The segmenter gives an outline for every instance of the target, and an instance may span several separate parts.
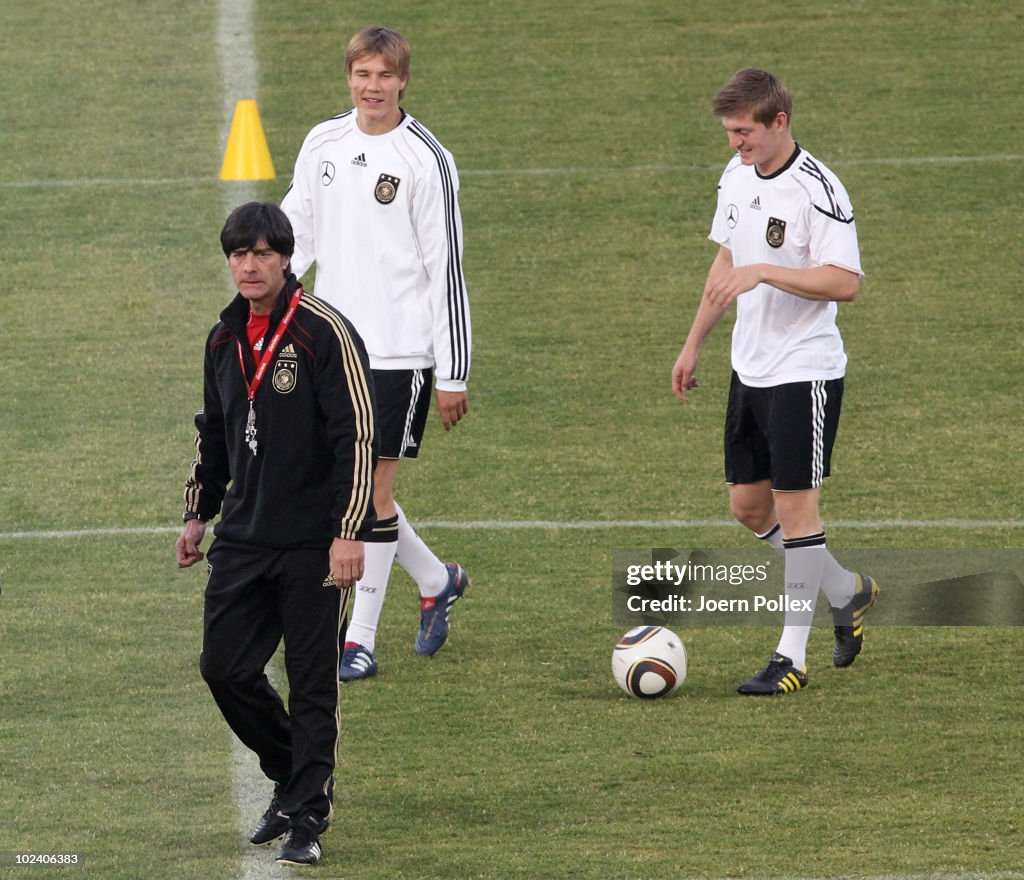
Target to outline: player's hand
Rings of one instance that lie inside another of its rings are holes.
[[[468,412],[468,392],[452,392],[436,390],[435,394],[438,412],[445,430],[449,430],[457,424]]]
[[[175,550],[177,563],[180,568],[190,567],[204,558],[204,553],[198,548],[205,534],[205,523],[197,519],[193,519],[186,522],[180,535],[175,544]]]
[[[715,274],[714,278],[709,278],[705,293],[706,297],[710,303],[722,309],[728,308],[740,295],[751,290],[761,283],[761,269],[757,263],[737,268],[731,268]]]
[[[365,550],[364,541],[349,540],[335,537],[329,549],[329,570],[335,585],[338,589],[352,588],[364,576]]]
[[[684,402],[688,401],[687,392],[700,386],[695,374],[699,357],[697,352],[691,351],[689,347],[684,346],[672,370],[672,385],[673,391],[678,398]]]

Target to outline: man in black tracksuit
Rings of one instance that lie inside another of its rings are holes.
[[[375,519],[372,476],[378,449],[372,380],[363,343],[349,321],[325,302],[304,293],[288,269],[295,242],[288,219],[274,204],[248,203],[230,214],[220,238],[239,292],[209,334],[205,350],[203,410],[196,416],[196,454],[186,483],[184,527],[175,547],[179,567],[201,561],[205,522],[221,514],[208,562],[201,671],[224,717],[239,739],[258,755],[263,772],[276,783],[273,800],[251,836],[253,844],[266,844],[287,833],[278,862],[311,865],[321,858],[319,839],[331,816],[338,729],[338,633],[344,602],[363,571],[363,540],[371,536]],[[289,691],[288,711],[263,671],[284,637]]]

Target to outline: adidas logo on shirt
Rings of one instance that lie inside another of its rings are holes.
[[[362,167],[367,167],[365,153],[361,153],[352,160],[350,164]]]
[[[760,197],[758,196],[750,203],[750,208],[759,211],[761,210]]]

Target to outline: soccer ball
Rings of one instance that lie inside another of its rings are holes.
[[[675,692],[685,681],[687,670],[687,657],[685,647],[681,639],[669,629],[656,626],[646,626],[632,629],[623,636],[615,646],[612,656],[612,669],[615,680],[622,690],[632,696],[643,699],[650,699],[668,696]]]

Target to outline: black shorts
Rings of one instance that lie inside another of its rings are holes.
[[[830,473],[830,460],[839,422],[843,389],[843,379],[807,381],[762,388],[744,385],[733,371],[726,416],[724,448],[726,483],[741,484],[770,480],[773,490],[794,491],[818,487]]]
[[[386,459],[416,459],[422,441],[429,411],[432,388],[433,370],[428,368],[411,370],[372,370],[377,406],[378,428],[381,439],[380,457]]]

